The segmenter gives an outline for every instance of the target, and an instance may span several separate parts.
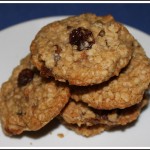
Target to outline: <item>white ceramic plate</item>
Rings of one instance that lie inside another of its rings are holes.
[[[150,108],[147,108],[141,115],[137,122],[133,125],[123,130],[118,130],[110,132],[105,132],[100,135],[89,138],[85,138],[74,133],[65,128],[61,125],[55,124],[53,122],[38,132],[26,133],[21,136],[17,137],[13,137],[11,138],[4,135],[0,128],[0,146],[3,147],[10,147],[8,146],[15,147],[26,147],[30,146],[35,147],[133,147],[140,147],[138,146],[146,147],[150,147],[150,139],[149,141],[150,133]],[[7,80],[11,73],[14,67],[19,64],[20,59],[24,57],[29,51],[30,44],[32,40],[41,27],[52,21],[64,18],[62,17],[53,17],[49,18],[45,18],[31,21],[22,23],[9,28],[0,32],[0,84]],[[146,51],[147,54],[150,58],[150,36],[138,30],[128,26],[127,27],[129,30],[139,41],[142,45]],[[60,133],[64,133],[64,138],[60,138],[56,135]]]

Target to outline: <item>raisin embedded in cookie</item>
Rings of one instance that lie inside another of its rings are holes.
[[[110,126],[112,126],[125,125],[134,121],[138,118],[141,112],[142,108],[146,106],[148,103],[148,99],[144,98],[140,103],[135,105],[128,108],[123,109],[105,110],[97,110],[87,106],[85,103],[81,102],[76,102],[72,100],[70,100],[70,101],[62,112],[59,117],[63,119],[66,123],[74,125],[78,125],[79,127],[84,126],[92,126],[100,124],[104,124]]]
[[[132,45],[133,37],[123,25],[115,21],[111,15],[105,16],[100,17],[93,14],[83,14],[79,16],[70,17],[61,21],[57,21],[47,25],[40,30],[37,34],[34,40],[32,41],[31,46],[32,60],[35,66],[39,69],[41,73],[47,77],[52,76],[57,80],[65,82],[66,80],[72,85],[84,86],[96,84],[106,81],[112,77],[118,75],[121,69],[127,65],[131,58],[133,50]]]
[[[3,129],[6,134],[11,135],[15,135],[20,134],[24,131],[33,131],[37,130],[41,128],[49,122],[60,113],[60,112],[68,101],[69,97],[69,91],[68,87],[64,84],[55,82],[53,79],[45,79],[41,77],[40,77],[38,72],[32,65],[30,61],[30,55],[29,55],[24,59],[22,60],[20,65],[14,69],[14,70],[9,80],[2,85],[0,95],[0,117]]]
[[[144,92],[148,87],[150,83],[150,62],[148,57],[146,56],[144,51],[137,41],[134,41],[133,46],[134,44],[134,51],[133,56],[130,62],[126,68],[124,68],[118,77],[111,78],[110,80],[101,84],[85,87],[79,87],[73,86],[72,89],[71,95],[72,99],[76,100],[77,101],[82,101],[86,103],[90,106],[97,109],[102,109],[109,110],[118,108],[123,109],[134,105],[138,103],[142,100]]]

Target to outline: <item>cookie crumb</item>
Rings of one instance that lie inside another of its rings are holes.
[[[64,138],[64,134],[60,133],[56,135],[60,138]]]

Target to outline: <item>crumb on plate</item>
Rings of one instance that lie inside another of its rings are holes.
[[[56,135],[60,138],[64,138],[64,134],[60,133]]]

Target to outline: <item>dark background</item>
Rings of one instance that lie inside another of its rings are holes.
[[[37,18],[52,16],[67,15],[75,15],[88,12],[95,13],[98,15],[102,15],[111,14],[116,18],[116,20],[121,22],[139,29],[147,33],[148,34],[150,34],[150,3],[148,4],[109,4],[97,4],[99,3],[91,4],[60,4],[62,3],[56,4],[27,4],[2,4],[1,2],[0,7],[0,30],[1,30],[15,24],[25,21]]]

